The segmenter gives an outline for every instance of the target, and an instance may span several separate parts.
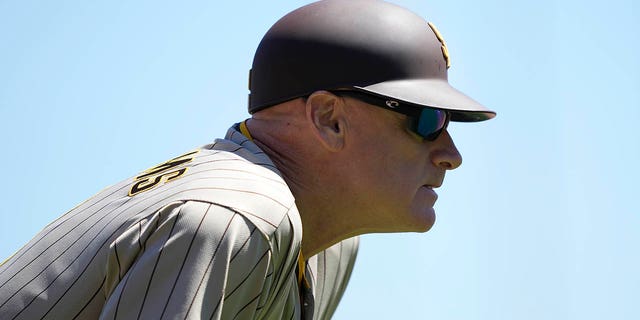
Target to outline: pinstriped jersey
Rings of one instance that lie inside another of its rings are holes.
[[[165,162],[106,189],[74,208],[50,224],[0,267],[0,314],[3,319],[327,319],[331,317],[344,291],[353,267],[358,245],[358,238],[348,239],[307,260],[305,272],[308,285],[300,292],[296,275],[296,269],[302,237],[302,226],[295,200],[276,167],[260,149],[232,127],[225,138]]]

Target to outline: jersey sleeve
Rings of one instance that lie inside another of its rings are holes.
[[[272,253],[269,242],[249,220],[231,209],[217,205],[203,202],[188,201],[175,203],[164,208],[153,215],[132,226],[111,244],[104,290],[106,301],[99,319],[253,319],[258,317],[261,308],[267,299],[265,292],[269,291],[273,272]]]

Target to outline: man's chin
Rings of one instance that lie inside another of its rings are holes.
[[[434,209],[430,207],[422,210],[416,217],[416,221],[414,225],[415,229],[414,232],[426,232],[430,230],[434,226],[436,219],[436,215]]]

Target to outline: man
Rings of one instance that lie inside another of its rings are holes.
[[[360,234],[378,232],[428,231],[434,223],[435,188],[441,186],[446,171],[457,168],[462,160],[447,130],[448,121],[480,121],[492,118],[495,114],[447,84],[447,70],[450,64],[447,46],[436,27],[405,9],[377,0],[325,0],[300,8],[281,19],[265,35],[256,53],[250,75],[249,120],[234,125],[223,139],[167,161],[100,192],[56,220],[0,267],[0,314],[6,319],[330,319],[345,289],[355,258]]]

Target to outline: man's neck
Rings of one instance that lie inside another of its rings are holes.
[[[247,121],[247,128],[253,137],[253,142],[265,152],[282,174],[284,179],[296,200],[296,204],[301,217],[303,228],[302,253],[306,258],[314,255],[345,239],[357,235],[353,233],[354,226],[349,225],[350,221],[340,200],[344,197],[344,193],[339,186],[331,183],[340,179],[331,178],[337,174],[331,167],[321,161],[322,156],[307,152],[309,148],[298,147],[290,141],[306,141],[299,136],[292,140],[287,139],[286,135],[304,135],[303,131],[296,130],[295,124],[278,125],[254,119]],[[313,137],[308,137],[308,141],[312,141]],[[331,185],[331,188],[321,187]]]

